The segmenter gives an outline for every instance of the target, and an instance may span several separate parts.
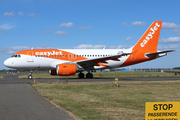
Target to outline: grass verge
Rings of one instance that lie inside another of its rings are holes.
[[[162,81],[158,82],[152,81],[154,82],[119,82],[120,87],[113,87],[113,82],[104,82],[82,83],[72,83],[64,84],[66,83],[57,84],[45,83],[31,84],[43,96],[54,103],[62,108],[67,110],[71,112],[80,118],[86,120],[92,119],[97,120],[101,119],[106,120],[112,119],[119,120],[145,120],[145,102],[166,101],[180,101],[180,81]]]

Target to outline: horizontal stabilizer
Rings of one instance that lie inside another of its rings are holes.
[[[158,57],[164,56],[167,55],[168,52],[172,52],[176,50],[168,50],[166,51],[162,51],[154,53],[146,53],[146,56],[150,58],[151,57],[156,56],[154,55],[158,55]]]

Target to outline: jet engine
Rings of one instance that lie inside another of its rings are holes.
[[[56,70],[50,70],[50,74],[52,75],[67,76],[76,74],[76,72],[80,72],[84,70],[81,68],[76,64],[59,64],[57,65],[56,66]]]

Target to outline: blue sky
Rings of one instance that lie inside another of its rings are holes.
[[[17,51],[33,48],[58,48],[65,49],[78,48],[76,49],[85,48],[92,49],[96,48],[101,49],[104,47],[109,48],[128,48],[134,45],[144,33],[153,21],[163,21],[163,26],[161,32],[158,46],[158,50],[168,50],[172,49],[177,51],[176,52],[170,53],[166,56],[152,61],[134,65],[130,68],[150,68],[168,68],[179,67],[180,54],[180,6],[180,0],[167,1],[161,0],[153,0],[149,1],[141,0],[133,1],[135,0],[16,0],[1,0],[0,3],[0,69],[7,69],[3,64],[4,60],[8,58]]]

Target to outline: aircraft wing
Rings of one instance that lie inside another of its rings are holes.
[[[94,58],[89,58],[85,60],[77,61],[77,64],[84,68],[92,66],[99,66],[98,62],[99,63],[108,63],[106,61],[108,60],[121,61],[117,58],[121,58],[120,57],[129,55],[132,53],[124,53],[120,54],[109,56]]]
[[[159,57],[166,55],[167,55],[168,52],[172,52],[176,50],[168,50],[166,51],[162,51],[154,53],[146,53],[146,56],[149,57],[149,58],[154,56],[155,55],[159,55]]]
[[[162,70],[162,72],[175,73],[176,73],[180,74],[180,70],[175,70],[171,69],[173,70]]]

